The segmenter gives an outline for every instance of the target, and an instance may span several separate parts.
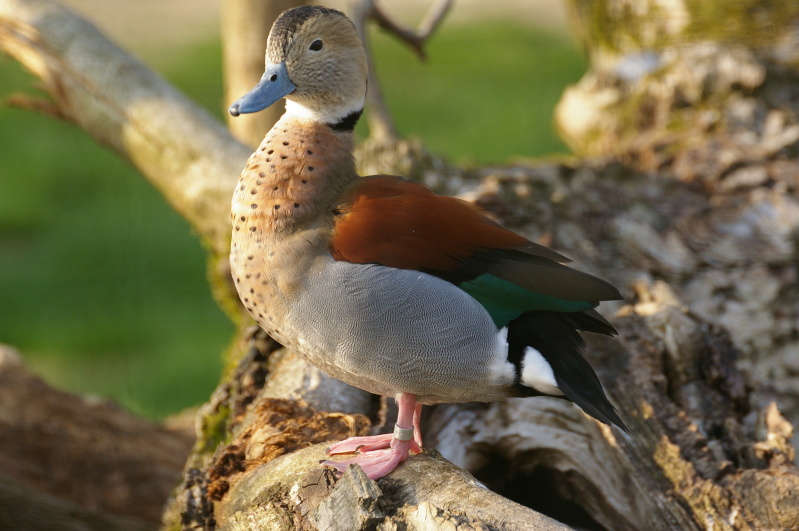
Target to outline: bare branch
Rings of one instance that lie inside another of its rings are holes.
[[[417,32],[419,36],[425,40],[429,39],[438,28],[447,14],[452,6],[453,2],[452,0],[440,0],[430,8],[420,24]]]
[[[234,140],[222,125],[151,70],[111,42],[87,21],[50,0],[0,0],[0,49],[13,57],[42,80],[44,87],[53,99],[52,105],[27,105],[70,120],[133,164],[191,224],[213,250],[220,255],[228,253],[230,193],[250,152],[249,148]]]
[[[25,94],[16,93],[10,95],[4,99],[3,103],[16,108],[37,112],[56,119],[63,120],[68,120],[68,116],[64,115],[60,107],[55,103],[47,99],[30,96]]]
[[[397,140],[398,134],[392,117],[385,103],[381,87],[377,78],[366,26],[368,20],[373,19],[383,28],[393,34],[402,42],[406,43],[422,60],[426,58],[423,47],[441,23],[452,5],[452,0],[439,0],[430,9],[416,30],[405,27],[395,22],[379,8],[374,0],[364,0],[355,6],[352,14],[352,18],[366,48],[369,71],[369,89],[367,96],[369,111],[367,118],[370,129],[370,136],[380,142],[388,143]]]
[[[417,29],[405,27],[392,20],[374,1],[369,2],[372,6],[373,15],[379,26],[390,32],[413,49],[422,60],[426,60],[426,56],[423,47],[442,22],[452,5],[452,0],[440,0],[432,5]]]

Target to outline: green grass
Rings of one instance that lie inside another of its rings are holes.
[[[419,136],[429,150],[444,154],[461,163],[496,163],[519,157],[536,157],[567,152],[567,148],[555,135],[552,123],[553,109],[566,85],[577,82],[587,65],[568,36],[537,31],[524,27],[492,22],[484,25],[449,29],[444,26],[427,47],[428,62],[421,63],[410,51],[382,32],[373,32],[378,76],[401,134]]]
[[[222,353],[234,331],[211,298],[205,278],[205,254],[188,226],[142,177],[75,127],[24,111],[0,105],[0,342],[19,347],[30,367],[58,387],[112,398],[138,413],[157,418],[205,400],[218,379]],[[428,48],[429,62],[421,65],[409,51],[380,34],[374,38],[380,79],[401,133],[421,137],[429,148],[460,162],[499,162],[512,157],[532,157],[566,151],[551,129],[551,111],[564,86],[577,80],[585,67],[581,57],[567,38],[496,23],[479,27],[443,28]],[[218,117],[222,116],[219,44],[211,40],[166,59],[158,58],[167,77]],[[12,61],[0,59],[0,97],[29,88],[33,80]]]
[[[205,254],[188,225],[139,174],[75,127],[17,109],[0,107],[0,317],[0,342],[19,347],[31,369],[59,387],[114,398],[136,412],[156,418],[206,400],[215,384],[221,367],[221,354],[232,334],[232,328],[211,298],[205,279]],[[0,91],[5,95],[11,89],[24,87],[30,82],[14,63],[4,62],[0,68]]]

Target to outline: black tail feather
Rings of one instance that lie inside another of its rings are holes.
[[[510,323],[508,327],[509,360],[517,365],[521,375],[521,362],[524,358],[524,351],[528,346],[537,350],[551,366],[557,386],[566,398],[581,407],[585,412],[603,423],[616,425],[626,432],[627,428],[608,399],[594,370],[581,354],[586,345],[577,330],[589,331],[613,336],[617,331],[593,309],[586,312],[567,313],[540,311],[526,313]],[[543,394],[534,389],[524,386],[519,379],[518,386],[527,396]]]

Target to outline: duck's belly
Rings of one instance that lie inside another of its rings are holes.
[[[282,344],[292,347],[296,342],[296,330],[289,319],[291,305],[306,288],[308,278],[319,265],[316,249],[325,248],[317,242],[323,237],[323,231],[303,231],[279,240],[265,236],[263,230],[252,231],[233,231],[231,243],[230,262],[232,276],[241,301],[261,327]]]
[[[305,285],[284,303],[287,311],[284,324],[276,335],[328,374],[372,393],[390,396],[402,392],[415,394],[422,403],[498,400],[506,396],[514,375],[513,366],[507,360],[507,346],[503,332],[499,333],[487,312],[471,297],[452,284],[422,272],[401,270],[375,265],[352,264],[328,259],[306,278]]]

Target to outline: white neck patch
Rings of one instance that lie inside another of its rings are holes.
[[[313,110],[295,101],[286,98],[285,114],[293,118],[327,124],[334,124],[339,122],[346,117],[353,113],[360,111],[364,108],[365,96],[362,95],[334,106],[318,110]]]

